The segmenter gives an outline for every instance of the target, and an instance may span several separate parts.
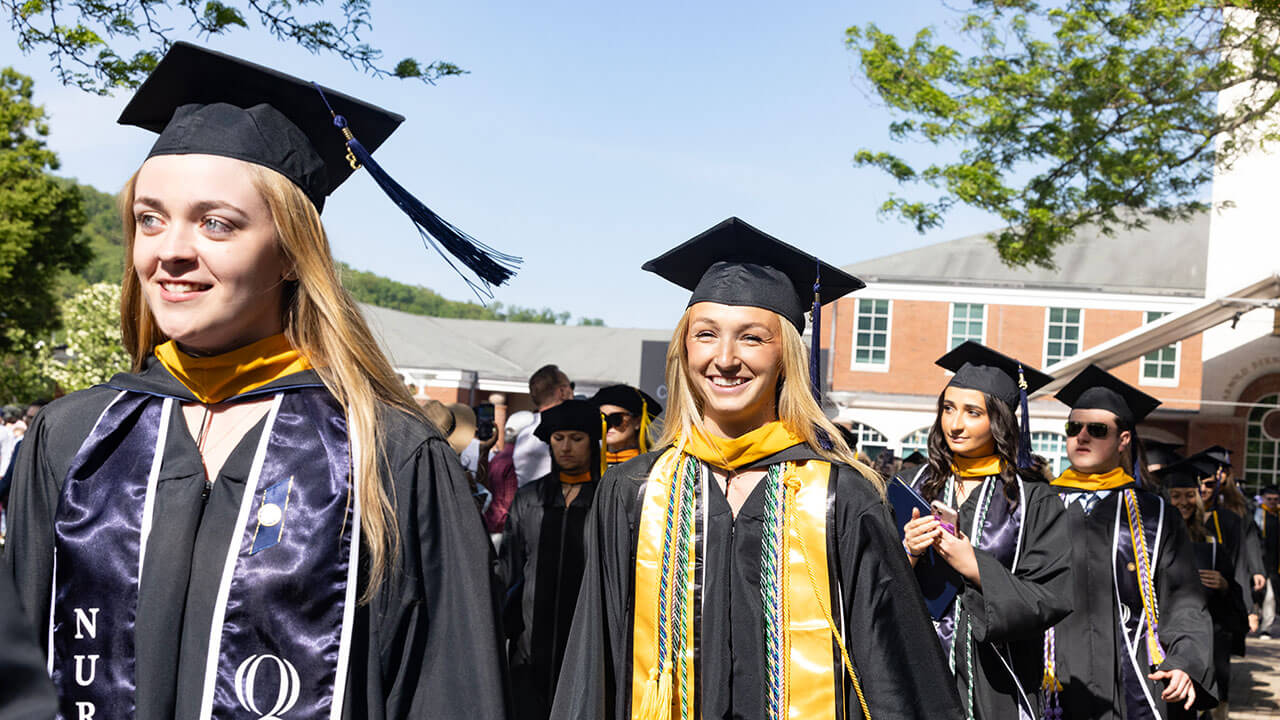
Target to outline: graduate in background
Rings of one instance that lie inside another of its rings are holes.
[[[1180,464],[1180,473],[1195,474],[1200,484],[1200,494],[1205,528],[1213,537],[1221,552],[1228,556],[1233,571],[1232,590],[1240,594],[1240,606],[1251,612],[1254,582],[1249,570],[1250,562],[1246,528],[1247,522],[1225,504],[1219,459],[1208,451],[1202,451],[1191,456]],[[1242,656],[1246,653],[1245,633],[1234,634],[1230,652]]]
[[[549,715],[584,568],[584,526],[601,474],[601,416],[595,404],[582,400],[568,400],[543,412],[535,436],[550,446],[552,472],[518,490],[504,529],[499,571],[507,592],[504,611],[515,715],[520,720],[544,720]]]
[[[1280,606],[1280,487],[1269,485],[1262,487],[1259,494],[1261,501],[1254,515],[1255,523],[1259,530],[1264,569],[1269,587],[1264,590],[1264,603],[1266,593],[1272,596],[1274,604]],[[1270,624],[1260,630],[1261,635],[1268,637],[1280,637],[1280,612],[1273,612]]]
[[[1234,478],[1229,449],[1216,445],[1196,453],[1197,465],[1205,474],[1202,478],[1202,499],[1212,521],[1232,514],[1239,520],[1240,547],[1232,556],[1236,566],[1237,576],[1246,595],[1246,606],[1250,611],[1250,631],[1256,631],[1259,620],[1253,606],[1253,598],[1256,593],[1265,592],[1266,584],[1266,571],[1263,563],[1261,538],[1258,526],[1250,520],[1254,513],[1251,501],[1244,496]],[[1241,647],[1239,654],[1244,654]]]
[[[660,447],[605,474],[588,525],[587,565],[552,717],[561,720],[736,718],[927,718],[945,720],[961,717],[954,684],[939,681],[948,670],[883,498],[883,482],[856,460],[815,399],[807,351],[801,338],[806,310],[863,287],[859,280],[761,232],[732,217],[644,266],[694,293],[668,347],[666,377],[670,391]]]
[[[1052,377],[969,340],[938,360],[937,364],[955,373],[938,399],[938,411],[929,435],[929,463],[904,478],[924,499],[959,511],[955,531],[943,528],[937,516],[916,511],[905,527],[904,547],[918,573],[932,571],[918,561],[930,549],[963,577],[963,588],[935,624],[939,640],[948,656],[968,718],[1040,718],[1044,631],[1070,613],[1072,579],[1066,521],[1058,495],[1031,472],[1026,395],[1052,381]],[[1024,415],[1021,429],[1016,414],[1020,406]]]
[[[600,388],[590,399],[603,416],[607,430],[605,439],[607,444],[606,463],[609,467],[623,463],[648,451],[652,442],[652,422],[664,411],[660,403],[638,388],[623,384],[619,384]]]
[[[397,720],[426,717],[498,720],[508,711],[488,543],[457,457],[421,411],[381,352],[352,297],[342,288],[319,214],[325,198],[357,168],[379,171],[368,152],[388,136],[403,118],[347,96],[233,57],[177,42],[139,89],[119,120],[160,133],[150,153],[122,191],[126,247],[121,322],[134,371],[52,402],[35,418],[15,463],[9,560],[24,607],[46,646],[62,717],[149,720],[255,717]]]
[[[1136,425],[1159,405],[1159,401],[1090,364],[1055,396],[1071,408],[1066,427],[1069,468],[1051,484],[1066,502],[1075,590],[1073,612],[1046,635],[1046,717],[1105,720],[1191,717],[1190,709],[1216,706],[1212,666],[1212,625],[1184,521],[1147,480]]]
[[[1206,517],[1202,499],[1200,478],[1202,470],[1195,465],[1194,458],[1164,466],[1158,474],[1172,504],[1182,516],[1194,549],[1201,582],[1204,587],[1209,611],[1213,622],[1213,663],[1219,703],[1212,711],[1214,718],[1227,718],[1230,676],[1230,657],[1236,644],[1242,644],[1247,625],[1244,595],[1236,580],[1236,573],[1230,553],[1217,536],[1215,523]]]

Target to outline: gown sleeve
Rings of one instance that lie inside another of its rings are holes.
[[[57,712],[57,701],[53,686],[46,671],[43,653],[37,647],[34,635],[25,615],[21,610],[12,580],[7,576],[0,576],[0,679],[0,720],[50,720]]]
[[[492,546],[471,495],[466,475],[457,458],[440,437],[432,437],[422,444],[409,462],[396,473],[397,502],[414,501],[412,527],[401,527],[404,543],[414,545],[424,608],[421,618],[426,624],[424,647],[404,649],[417,655],[403,663],[404,672],[415,673],[416,681],[409,679],[401,685],[414,693],[410,717],[455,718],[459,720],[498,720],[507,716],[508,698],[491,564]]]
[[[522,525],[524,519],[525,501],[518,493],[515,501],[511,503],[504,527],[498,565],[498,575],[499,587],[502,593],[501,605],[505,637],[516,638],[522,630],[521,600],[527,549],[524,544]]]
[[[1196,708],[1207,708],[1216,705],[1216,682],[1214,678],[1212,657],[1213,641],[1213,627],[1192,546],[1182,518],[1172,506],[1165,502],[1163,523],[1164,531],[1160,544],[1156,572],[1156,589],[1159,606],[1159,636],[1167,655],[1159,670],[1183,670],[1196,685]]]
[[[918,718],[941,719],[962,717],[959,697],[911,569],[908,564],[887,506],[876,496],[869,483],[849,469],[839,475],[837,487],[838,532],[835,539],[845,623],[844,638],[865,695],[871,716],[879,720]],[[846,714],[850,718],[862,717],[855,696],[850,692]]]
[[[46,415],[42,412],[29,428],[13,460],[14,478],[7,509],[8,525],[6,552],[20,604],[26,615],[28,624],[35,629],[37,639],[46,637],[52,584],[53,538],[54,517],[59,499],[60,483],[49,463],[46,447],[49,441]]]
[[[961,604],[969,614],[974,641],[1002,643],[1018,639],[1025,634],[1041,632],[1054,625],[1072,610],[1072,574],[1069,555],[1070,544],[1065,513],[1060,500],[1037,484],[1025,483],[1024,533],[1019,559],[1013,573],[988,552],[975,548],[982,588],[977,588],[966,582]]]

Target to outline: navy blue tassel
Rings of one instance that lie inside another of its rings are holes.
[[[1132,462],[1132,477],[1138,482],[1140,486],[1144,485],[1143,481],[1141,461],[1141,455],[1139,447],[1139,440],[1135,429],[1131,434],[1132,438],[1131,444]]]
[[[1018,367],[1019,376],[1018,381],[1020,392],[1020,433],[1019,444],[1016,461],[1019,468],[1024,469],[1030,468],[1033,463],[1031,455],[1031,435],[1029,423],[1029,400],[1027,390],[1027,384],[1025,380],[1021,363]]]
[[[821,406],[822,402],[820,370],[821,312],[820,293],[821,287],[820,280],[821,264],[819,261],[813,286],[814,298],[811,313],[812,324],[811,337],[810,371],[811,389],[815,400]]]
[[[313,83],[333,116],[333,123],[347,139],[346,144],[350,152],[348,159],[354,167],[363,166],[383,191],[415,224],[425,245],[435,250],[464,281],[482,301],[493,297],[492,287],[503,285],[512,277],[523,260],[519,257],[503,253],[479,242],[435,213],[387,174],[354,136],[344,117],[333,112],[322,90]],[[475,281],[460,269],[448,255],[453,256],[476,275]]]

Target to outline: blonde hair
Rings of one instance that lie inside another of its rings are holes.
[[[816,452],[830,462],[849,465],[866,478],[882,496],[885,490],[885,478],[857,458],[833,423],[827,418],[813,396],[808,378],[809,352],[797,328],[780,315],[776,315],[781,329],[782,350],[780,378],[776,396],[778,420],[789,430],[802,438]],[[660,445],[679,445],[681,438],[690,436],[694,432],[709,434],[703,419],[704,400],[691,383],[686,348],[686,341],[691,321],[691,311],[686,309],[673,333],[666,355],[667,408]],[[824,449],[819,441],[821,431],[832,446],[830,450]]]
[[[280,246],[292,278],[284,288],[282,327],[290,342],[309,360],[327,389],[343,407],[347,420],[361,514],[361,536],[370,561],[367,588],[361,602],[367,602],[384,579],[399,550],[398,526],[393,505],[382,479],[381,466],[386,450],[381,434],[376,432],[380,402],[425,420],[424,415],[379,348],[355,302],[342,285],[318,211],[304,193],[289,179],[277,172],[248,162],[254,188],[262,195],[271,212]],[[122,283],[121,322],[124,347],[132,359],[134,372],[140,371],[155,346],[167,340],[147,305],[132,260],[135,224],[132,208],[138,173],[133,174],[121,192],[121,213],[124,225],[125,267]]]

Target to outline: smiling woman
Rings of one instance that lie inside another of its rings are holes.
[[[127,266],[122,289],[122,333],[134,370],[48,405],[31,427],[15,464],[9,542],[14,576],[30,619],[40,627],[63,717],[210,718],[245,714],[316,718],[507,717],[497,620],[490,603],[489,546],[463,474],[444,438],[427,420],[379,350],[354,301],[341,287],[319,213],[325,200],[357,166],[338,127],[350,120],[374,149],[402,119],[361,101],[238,59],[178,44],[139,90],[120,120],[161,133],[149,155],[122,192]]]
[[[862,286],[860,281],[732,217],[644,266],[694,293],[668,346],[666,376],[669,394],[661,446],[604,474],[587,530],[587,563],[564,664],[576,671],[561,673],[552,718],[592,717],[690,720],[695,717],[957,718],[960,712],[953,687],[936,681],[947,669],[918,593],[898,592],[915,585],[883,501],[883,480],[857,461],[814,398],[802,334],[807,298],[814,298],[814,273],[821,273],[820,301],[825,304]]]

